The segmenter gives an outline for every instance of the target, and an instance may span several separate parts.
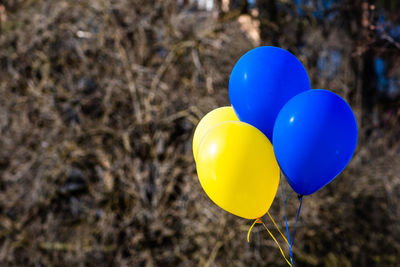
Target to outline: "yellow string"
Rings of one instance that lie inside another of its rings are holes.
[[[275,242],[278,246],[282,255],[287,263],[292,267],[291,263],[290,262],[286,257],[281,247],[274,236],[273,235],[262,221],[260,218],[259,218],[254,221],[249,230],[247,235],[247,239],[248,243],[249,241],[250,234],[252,229],[256,223],[261,223]]]
[[[263,225],[273,239],[278,246],[282,255],[287,263],[288,263],[288,265],[292,267],[292,265],[288,259],[286,257],[281,247],[273,235],[266,226],[262,221],[262,223]]]
[[[248,244],[250,241],[250,234],[253,228],[256,223],[262,223],[262,222],[259,218],[255,220],[251,226],[248,231],[247,238]]]
[[[290,246],[289,242],[288,241],[281,231],[280,230],[272,217],[268,211],[267,213],[268,215],[271,220],[278,231],[288,245]]]

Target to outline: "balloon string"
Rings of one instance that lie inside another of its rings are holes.
[[[282,197],[284,210],[285,220],[287,235],[288,240],[290,244],[289,243],[290,260],[291,266],[293,266],[293,256],[292,251],[291,240],[290,238],[288,224],[286,212],[286,205],[287,198],[285,201],[284,192],[283,183],[282,185]]]
[[[284,211],[285,215],[285,219],[286,227],[289,243],[289,250],[290,254],[291,266],[294,266],[293,259],[292,246],[293,248],[294,239],[296,231],[297,225],[299,218],[301,210],[303,198],[302,194],[298,196],[299,201],[300,201],[295,223],[293,233],[292,238],[290,238],[288,224],[286,212],[286,205],[287,197],[285,200],[284,193],[284,189],[282,184],[282,195]]]
[[[275,222],[272,216],[271,216],[269,212],[267,212],[267,213],[269,217],[273,223],[277,230],[283,238],[288,245],[289,247],[290,245],[290,244],[286,238],[280,230],[276,223]]]
[[[261,223],[263,222],[259,219],[261,218],[257,218],[253,223],[249,229],[248,231],[247,238],[248,244],[250,241],[250,234],[253,228],[256,223]]]
[[[255,220],[251,226],[248,232],[247,239],[248,243],[249,241],[250,234],[252,229],[256,223],[261,223],[264,227],[275,242],[277,245],[281,253],[285,260],[288,264],[288,265],[292,267],[292,265],[288,259],[286,257],[281,247],[278,242],[274,236],[269,230],[262,220],[259,218]]]
[[[289,266],[293,266],[292,265],[286,257],[281,247],[274,236],[273,235],[269,230],[265,224],[264,223],[263,221],[262,223],[264,227],[268,232],[278,246],[282,255],[287,263],[288,263]]]
[[[294,242],[294,239],[296,231],[297,224],[299,217],[302,205],[303,197],[302,195],[299,195],[299,199],[300,201],[298,210],[296,220],[294,227],[294,229],[290,245],[290,247],[292,247]]]

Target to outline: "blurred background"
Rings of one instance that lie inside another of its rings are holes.
[[[261,45],[274,45],[289,50],[303,62],[310,76],[312,87],[332,90],[347,100],[355,112],[359,127],[359,140],[357,150],[350,164],[336,180],[315,194],[305,198],[294,246],[296,266],[400,266],[400,2],[396,0],[365,1],[358,0],[112,0],[1,0],[0,9],[0,266],[287,266],[274,243],[260,225],[254,228],[250,245],[245,238],[251,222],[224,212],[209,200],[198,182],[191,147],[193,130],[200,118],[212,109],[229,104],[228,89],[229,75],[235,63],[246,51]],[[287,207],[289,226],[293,228],[298,200],[283,178],[280,183],[291,196]],[[281,196],[279,191],[270,211],[281,227],[285,224]],[[271,222],[265,216],[264,221],[273,230]]]

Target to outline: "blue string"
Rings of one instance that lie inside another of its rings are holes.
[[[287,199],[285,199],[284,194],[283,183],[282,186],[282,197],[284,210],[285,218],[286,228],[287,234],[287,238],[290,245],[289,244],[289,248],[290,256],[291,266],[293,266],[293,260],[292,251],[291,240],[290,238],[288,224],[286,212],[286,208],[285,206]]]
[[[302,204],[303,196],[299,196],[300,203],[299,206],[297,214],[296,221],[294,227],[294,229],[290,245],[291,248],[293,245],[294,239],[296,231],[297,224],[299,217],[301,209]]]
[[[286,227],[287,235],[289,244],[289,248],[291,265],[293,267],[293,257],[292,248],[294,241],[295,234],[298,221],[300,214],[302,204],[303,196],[299,195],[298,197],[300,201],[295,223],[294,227],[293,234],[292,238],[290,238],[289,230],[286,212],[286,201],[288,200],[288,196],[285,200],[284,192],[283,183],[282,186],[282,197],[284,210]]]

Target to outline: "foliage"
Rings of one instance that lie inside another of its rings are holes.
[[[332,19],[323,21],[313,15],[313,10],[303,6],[304,14],[298,14],[292,1],[269,1],[265,7],[256,3],[259,15],[254,9],[205,12],[185,1],[105,0],[81,1],[14,0],[0,2],[0,134],[0,262],[5,266],[108,266],[112,265],[155,266],[263,266],[273,262],[277,267],[285,264],[273,242],[260,227],[254,230],[252,244],[247,244],[246,235],[250,222],[223,212],[206,197],[197,180],[191,149],[193,128],[201,117],[211,109],[228,104],[227,88],[229,75],[234,64],[243,53],[257,45],[278,45],[295,53],[309,70],[313,87],[333,90],[347,99],[355,110],[361,126],[360,142],[355,156],[346,171],[333,183],[311,197],[304,199],[304,207],[296,235],[294,252],[298,266],[395,266],[400,260],[400,196],[399,117],[398,96],[378,95],[377,90],[374,57],[379,56],[386,60],[385,73],[398,77],[396,41],[384,30],[380,33],[376,30],[378,13],[371,14],[373,8],[358,1],[341,1],[323,13],[338,12]],[[260,28],[258,41],[243,31],[243,21],[257,22]],[[280,196],[274,202],[270,213],[282,223],[283,213]],[[293,225],[297,200],[293,196],[288,206],[289,224]],[[283,178],[280,183],[289,191]]]

